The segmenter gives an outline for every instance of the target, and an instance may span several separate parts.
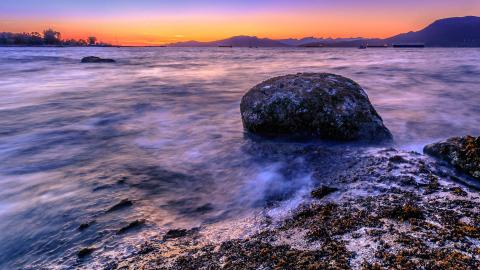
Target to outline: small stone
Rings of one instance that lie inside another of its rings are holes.
[[[96,248],[89,247],[86,247],[82,248],[78,251],[77,256],[80,258],[82,258],[90,255],[95,249]]]
[[[184,237],[188,235],[189,231],[190,230],[184,229],[173,229],[171,230],[170,230],[165,234],[163,239],[165,240],[177,238]]]
[[[107,212],[111,212],[120,210],[133,205],[133,202],[128,199],[123,199],[118,203],[113,206],[107,210]]]
[[[139,227],[145,224],[145,220],[143,219],[139,220],[136,220],[130,223],[126,226],[121,228],[121,229],[117,231],[117,234],[122,234],[127,232],[131,230]]]
[[[453,187],[455,188],[451,188],[450,191],[455,195],[462,197],[464,197],[468,195],[467,192],[465,192],[462,188],[458,187]]]
[[[95,220],[91,220],[93,221],[90,221],[80,224],[78,228],[81,232],[82,231],[86,229],[91,226],[91,225],[95,223]]]
[[[116,61],[112,59],[106,59],[94,56],[90,56],[82,58],[81,63],[115,63]]]
[[[311,196],[314,198],[319,199],[321,199],[330,194],[339,190],[336,188],[325,186],[321,186],[321,187],[316,189],[311,192]]]
[[[404,158],[402,156],[396,155],[389,158],[389,160],[390,162],[395,163],[408,163],[408,161]]]

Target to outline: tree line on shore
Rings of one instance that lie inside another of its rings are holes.
[[[42,33],[36,32],[26,33],[22,33],[0,32],[0,45],[6,45],[13,46],[17,45],[30,46],[111,46],[110,44],[99,42],[95,36],[91,36],[86,39],[61,39],[61,33],[52,29],[46,29]]]

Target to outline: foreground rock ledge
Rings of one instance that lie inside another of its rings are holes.
[[[424,151],[425,153],[449,162],[452,165],[473,177],[480,180],[480,137],[464,136],[466,137],[454,137],[442,142],[432,144],[425,146]]]
[[[217,243],[202,242],[202,230],[194,234],[164,242],[160,241],[149,242],[131,257],[112,262],[110,269],[229,269],[233,270],[248,269],[359,269],[458,269],[475,270],[480,269],[480,214],[478,206],[480,199],[478,191],[463,186],[456,181],[457,175],[451,170],[418,153],[398,151],[394,149],[382,149],[366,153],[360,152],[352,155],[343,162],[345,169],[331,174],[325,174],[323,167],[313,171],[327,181],[323,184],[331,187],[327,195],[306,202],[289,217],[250,236]],[[311,151],[310,162],[321,164],[322,155],[319,151]],[[326,188],[322,185],[311,194],[325,193],[318,190]]]
[[[241,110],[243,125],[248,131],[267,136],[289,135],[304,137],[313,137],[340,140],[355,140],[378,141],[389,140],[393,137],[390,132],[385,126],[381,118],[371,104],[365,91],[355,82],[347,78],[337,75],[325,73],[300,73],[295,75],[288,75],[270,79],[254,87],[246,93],[241,102]]]

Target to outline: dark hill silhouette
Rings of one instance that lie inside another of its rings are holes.
[[[397,35],[385,40],[388,43],[423,43],[428,46],[480,46],[480,17],[469,16],[467,17],[457,17],[438,20],[418,32],[411,32]]]
[[[289,39],[275,40],[271,39],[246,36],[239,36],[217,41],[209,42],[203,42],[191,41],[171,44],[168,46],[185,47],[216,47],[221,46],[244,47],[288,47],[292,46],[311,47],[318,47],[322,46],[329,47],[354,47],[366,44],[373,45],[382,45],[423,43],[427,46],[434,47],[480,47],[480,17],[471,16],[465,17],[457,17],[438,20],[418,32],[412,32],[401,34],[385,39],[366,39],[358,38],[336,39],[326,39],[310,37],[299,39]]]
[[[278,41],[266,38],[259,38],[255,36],[237,36],[226,39],[217,41],[209,42],[203,42],[191,41],[175,43],[169,46],[182,47],[216,47],[221,46],[244,47],[284,47],[289,46]]]

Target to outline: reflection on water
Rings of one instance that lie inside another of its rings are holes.
[[[333,72],[352,78],[364,86],[374,104],[395,137],[398,147],[419,150],[425,143],[455,135],[480,134],[480,98],[478,86],[480,82],[480,49],[397,49],[367,50],[345,49],[242,49],[212,48],[208,49],[150,48],[0,48],[0,202],[0,268],[19,267],[57,266],[64,268],[92,263],[93,259],[77,259],[76,253],[80,247],[91,246],[96,248],[92,257],[107,259],[120,253],[128,253],[131,244],[156,233],[179,227],[192,227],[217,223],[248,214],[279,201],[291,205],[315,181],[322,181],[312,175],[300,147],[244,137],[239,114],[239,104],[242,94],[256,83],[273,76],[299,72]],[[111,65],[80,64],[79,60],[88,54],[117,59],[118,63]],[[325,171],[334,168],[341,158],[331,146],[325,146],[328,151],[319,157],[325,160]],[[118,230],[133,221],[144,219],[146,223],[125,232]],[[111,212],[107,210],[124,199],[132,203]],[[90,224],[80,230],[81,223]]]

